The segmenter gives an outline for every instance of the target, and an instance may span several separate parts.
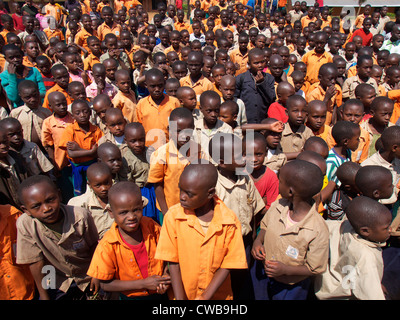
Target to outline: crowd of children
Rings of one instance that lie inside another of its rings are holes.
[[[373,8],[367,3],[353,22],[345,12],[336,18],[329,7],[294,1],[290,7],[282,0],[272,9],[263,1],[190,0],[190,19],[186,19],[181,1],[157,3],[157,12],[151,19],[139,0],[92,0],[66,1],[63,6],[51,0],[44,7],[29,0],[22,6],[17,3],[1,12],[0,53],[0,299],[83,300],[91,299],[150,300],[253,300],[400,299],[400,233],[399,194],[400,182],[400,13],[393,22],[386,7]]]

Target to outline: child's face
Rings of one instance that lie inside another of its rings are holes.
[[[131,80],[129,76],[130,75],[119,75],[117,79],[116,77],[116,85],[120,91],[124,93],[128,93],[130,92],[131,84]]]
[[[262,71],[265,67],[265,56],[263,55],[253,55],[251,59],[249,59],[249,64],[251,73],[253,74],[257,74],[259,70],[261,73]],[[283,71],[283,61],[280,69],[282,73]],[[271,69],[271,73],[272,75],[272,71]]]
[[[310,108],[307,119],[307,122],[312,129],[313,131],[317,131],[322,127],[323,127],[326,121],[326,108],[318,107],[314,107],[316,108]]]
[[[364,112],[363,108],[357,105],[346,105],[346,107],[341,113],[342,119],[345,121],[349,121],[358,124],[360,123],[365,113]]]
[[[109,167],[113,175],[117,174],[120,170],[122,166],[122,160],[121,153],[117,150],[108,150],[105,154],[104,153],[100,159],[100,160]]]
[[[93,191],[96,196],[101,199],[107,199],[108,195],[108,191],[111,187],[113,185],[112,176],[108,174],[103,174],[101,175],[95,175],[95,176],[88,179],[88,184]]]
[[[393,105],[387,104],[383,104],[376,109],[378,110],[371,110],[371,113],[375,122],[379,125],[388,127],[388,125],[393,112]]]
[[[226,75],[225,69],[221,68],[216,68],[218,69],[214,69],[214,71],[212,73],[212,77],[216,86],[217,87],[221,86],[220,85],[221,78],[225,75]]]
[[[204,62],[202,70],[204,75],[209,78],[211,74],[211,70],[214,65],[214,60],[210,60],[208,59]]]
[[[264,164],[264,161],[266,156],[267,150],[263,144],[256,140],[255,140],[247,144],[246,142],[246,166],[253,170],[257,170],[261,168]]]
[[[112,116],[108,116],[106,121],[107,127],[110,131],[110,132],[113,136],[120,137],[124,135],[124,133],[126,122],[125,118],[122,116],[114,115],[110,115]]]
[[[68,113],[68,106],[67,101],[64,95],[63,94],[53,97],[50,102],[50,98],[49,100],[49,103],[51,107],[55,114],[56,115],[61,118],[65,117]]]
[[[216,63],[219,64],[225,65],[228,61],[228,57],[227,53],[220,53],[218,57]]]
[[[319,81],[320,79],[320,84],[322,88],[326,90],[328,88],[335,85],[337,76],[337,72],[332,70],[332,72],[328,70],[329,71],[320,76],[318,76]]]
[[[395,85],[399,83],[400,83],[400,70],[395,70],[397,71],[394,71],[391,75],[387,77],[387,83],[391,85]]]
[[[347,148],[354,152],[358,147],[360,139],[359,140],[360,136],[361,130],[362,129],[358,128],[354,130],[353,136],[349,139],[347,144]]]
[[[41,182],[43,183],[38,183],[26,189],[22,192],[22,196],[24,204],[21,207],[24,212],[28,215],[32,217],[37,219],[43,223],[50,224],[57,222],[61,218],[60,213],[60,197],[59,193],[55,187],[50,185],[45,182]]]
[[[105,76],[109,79],[113,81],[115,80],[115,73],[117,69],[117,65],[114,63],[104,63],[104,66],[106,70],[106,72]],[[94,73],[93,74],[94,76]]]
[[[153,99],[154,100],[158,100],[163,98],[163,93],[165,86],[165,82],[164,77],[160,77],[156,76],[158,77],[149,77],[146,81],[146,86],[148,90],[150,95]]]
[[[106,11],[102,11],[101,14],[102,19],[108,24],[112,23],[113,21],[113,12],[108,10],[104,10]]]
[[[18,148],[22,145],[24,140],[23,137],[23,130],[21,125],[9,125],[7,128],[7,135],[9,142],[9,143],[12,148]]]
[[[118,226],[120,230],[128,234],[135,232],[139,229],[142,216],[143,206],[142,197],[139,195],[127,193],[120,194],[115,196],[115,200],[111,202],[110,215],[114,220]]]
[[[165,86],[165,91],[168,96],[171,96],[176,97],[176,94],[179,87],[179,84],[177,83],[169,83],[167,82]]]
[[[7,62],[16,66],[17,67],[23,66],[22,65],[23,57],[22,53],[18,50],[7,50],[5,53],[5,57]]]
[[[0,132],[0,159],[4,159],[7,157],[9,150],[10,143],[6,132]]]
[[[94,68],[94,70],[92,72],[93,78],[96,84],[100,84],[105,82],[106,74],[103,70],[101,70]]]
[[[236,87],[235,83],[233,81],[231,82],[221,81],[220,88],[219,88],[223,96],[224,100],[233,100]]]
[[[91,111],[87,104],[81,103],[79,104],[74,106],[73,110],[72,111],[72,115],[75,121],[80,125],[85,125],[89,124],[89,118],[90,120]]]
[[[293,81],[295,92],[297,92],[303,87],[305,80],[304,78],[295,78],[293,77],[292,79]]]
[[[294,105],[287,109],[288,118],[288,122],[293,125],[298,126],[303,125],[307,116],[306,105],[305,103],[298,103]]]
[[[371,104],[372,102],[376,97],[376,93],[374,89],[372,89],[365,92],[359,97],[356,97],[364,104],[364,108],[368,108]]]
[[[170,138],[175,142],[178,149],[178,150],[187,143],[188,143],[191,138],[192,138],[194,127],[194,122],[192,117],[192,119],[188,119],[180,118],[181,119],[176,119],[174,124],[173,125],[170,121],[169,125],[171,132]],[[176,127],[176,131],[175,132],[174,127]]]
[[[197,99],[195,91],[188,91],[181,99],[180,97],[180,101],[182,105],[182,106],[192,111],[194,110],[197,104]]]
[[[54,74],[53,78],[54,80],[61,88],[66,89],[67,89],[69,82],[69,74],[67,70],[61,69],[63,70],[59,70]]]
[[[343,76],[345,74],[346,70],[346,62],[342,60],[335,62],[337,68],[338,74],[338,76]]]
[[[176,76],[178,80],[186,76],[187,74],[187,69],[184,65],[180,65],[175,68],[174,68],[173,72],[175,76]]]
[[[29,89],[24,89],[19,92],[21,98],[25,104],[27,106],[31,109],[35,109],[39,107],[41,99],[40,96],[39,90],[37,89],[33,89],[27,88]]]
[[[40,52],[38,44],[39,43],[29,42],[26,46],[25,50],[27,55],[33,58],[36,58],[39,54]]]
[[[145,147],[146,135],[144,129],[130,128],[129,130],[125,131],[125,141],[130,150],[136,155],[140,155],[144,153]]]
[[[379,242],[381,243],[386,241],[389,239],[391,231],[391,215],[385,213],[384,218],[382,218],[382,222],[369,229],[369,230],[368,240],[375,242]]]
[[[220,106],[220,101],[210,101],[204,106],[200,105],[200,109],[203,115],[205,123],[212,125],[215,125],[217,121],[219,116]]]
[[[370,76],[373,64],[373,60],[371,59],[367,59],[369,60],[364,60],[360,66],[357,66],[357,72],[360,78],[369,78]]]
[[[226,74],[230,75],[235,76],[237,71],[235,64],[231,61],[228,61],[225,65],[226,70]]]
[[[180,35],[174,34],[173,34],[170,39],[171,44],[174,48],[178,48],[180,44],[181,39]]]
[[[79,100],[86,100],[87,96],[86,95],[85,87],[79,85],[72,87],[68,92],[70,96],[72,101]]]
[[[46,75],[50,73],[51,68],[51,64],[49,60],[45,59],[47,60],[39,61],[37,64],[38,69],[40,70],[42,74]]]
[[[232,114],[230,108],[221,107],[219,113],[219,120],[220,120],[226,123],[232,127],[233,127],[237,118],[237,115]]]
[[[180,203],[182,207],[188,210],[195,210],[204,206],[207,202],[211,200],[212,195],[209,191],[204,189],[201,185],[194,183],[188,179],[184,176],[179,180],[180,196]]]
[[[69,55],[65,60],[65,64],[68,69],[70,72],[74,72],[78,70],[78,64],[77,55]]]
[[[196,58],[193,58],[193,57],[189,60],[188,58],[187,65],[188,69],[191,75],[192,76],[194,77],[199,75],[203,66],[203,65],[202,61],[201,61]]]

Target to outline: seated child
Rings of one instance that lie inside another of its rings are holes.
[[[357,173],[361,167],[358,163],[348,161],[339,166],[336,173],[337,177],[340,182],[340,187],[334,190],[330,197],[326,200],[327,210],[327,220],[343,220],[345,217],[345,211],[347,207],[352,200],[359,195],[359,190],[356,184],[356,177]]]
[[[18,86],[19,95],[24,103],[21,107],[15,108],[11,110],[9,117],[17,119],[22,126],[23,132],[23,138],[28,141],[35,143],[42,149],[41,136],[42,127],[44,119],[51,115],[51,111],[41,107],[41,99],[37,84],[30,80],[23,80]]]
[[[107,230],[109,230],[114,221],[108,213],[107,204],[108,206],[108,192],[113,184],[111,170],[105,163],[94,163],[88,167],[87,174],[88,189],[86,193],[69,200],[68,205],[71,206],[75,206],[85,208],[92,216],[100,239],[103,237]]]
[[[288,117],[288,120],[282,133],[282,136],[280,144],[282,148],[282,150],[286,155],[288,160],[294,159],[302,149],[306,140],[313,135],[311,129],[305,126],[305,122],[307,114],[307,104],[306,100],[302,97],[298,95],[293,95],[288,98],[286,105]]]
[[[97,161],[105,163],[110,169],[112,174],[112,179],[114,184],[120,181],[127,181],[127,171],[128,166],[126,162],[122,157],[121,151],[117,145],[113,143],[109,142],[105,142],[98,146],[97,153]]]
[[[309,102],[307,107],[308,113],[307,117],[306,124],[312,131],[314,136],[322,137],[328,144],[328,138],[331,133],[331,127],[326,124],[327,112],[327,108],[326,104],[322,101],[318,100],[314,100]]]
[[[151,219],[142,215],[142,211],[147,201],[141,195],[139,187],[135,183],[125,180],[114,185],[109,189],[108,196],[109,205],[107,209],[114,222],[109,230],[100,241],[95,251],[87,273],[94,279],[100,280],[100,286],[104,291],[113,292],[119,292],[121,299],[162,299],[159,294],[164,294],[170,283],[170,277],[165,274],[164,262],[160,259],[155,259],[155,248],[158,247],[161,227]]]
[[[45,155],[40,149],[37,144],[23,139],[23,130],[20,122],[16,119],[10,117],[2,120],[2,128],[6,133],[9,139],[10,149],[21,155],[24,162],[24,166],[26,169],[29,176],[41,174],[52,176],[52,172],[53,166],[52,164]]]
[[[126,124],[125,129],[125,141],[128,147],[124,152],[123,157],[126,161],[127,165],[127,179],[136,183],[139,187],[143,196],[149,201],[147,205],[143,210],[143,215],[151,218],[158,222],[160,213],[156,206],[156,197],[153,183],[147,183],[150,165],[148,159],[150,155],[148,149],[145,145],[146,137],[143,126],[137,122]]]
[[[329,154],[327,160],[327,176],[329,181],[334,181],[340,187],[340,182],[337,177],[336,172],[337,170],[344,162],[351,161],[351,152],[356,150],[358,148],[360,133],[361,131],[359,125],[356,124],[349,121],[339,121],[333,126],[332,131],[332,136],[335,142],[335,146],[329,150]]]
[[[289,82],[283,81],[278,84],[276,91],[277,97],[277,101],[271,104],[268,109],[267,115],[269,118],[273,118],[286,123],[288,120],[288,116],[286,108],[286,103],[289,97],[295,94],[295,90],[293,86]]]
[[[264,284],[267,290],[258,298],[268,300],[306,300],[311,281],[310,277],[324,272],[328,261],[329,234],[323,218],[318,213],[313,197],[322,189],[323,181],[323,173],[315,164],[302,160],[293,160],[284,165],[280,170],[279,179],[279,190],[282,198],[273,203],[261,222],[261,230],[254,242],[252,250],[253,257],[265,267],[261,269],[262,273],[255,279]],[[313,228],[302,227],[311,223],[312,219]],[[278,238],[282,245],[276,246],[275,244]]]
[[[76,299],[85,299],[89,291],[90,277],[87,276],[87,271],[95,249],[98,243],[98,233],[92,217],[88,211],[82,208],[69,206],[60,203],[60,194],[55,184],[47,176],[37,175],[28,178],[22,182],[18,190],[18,194],[22,209],[25,213],[18,219],[17,228],[17,263],[28,265],[34,279],[41,300]],[[42,273],[43,267],[51,265],[55,270],[54,278],[46,277],[47,273]],[[65,246],[59,239],[67,239],[71,246]],[[48,286],[43,286],[44,282]]]
[[[265,204],[265,208],[268,210],[273,202],[276,200],[279,194],[279,182],[276,174],[264,164],[268,148],[266,139],[261,133],[255,132],[254,135],[254,139],[250,139],[246,140],[246,166],[247,170],[263,200]]]
[[[155,259],[168,261],[174,295],[177,300],[187,299],[192,300],[198,299],[205,300],[215,299],[220,300],[232,299],[232,289],[229,275],[233,270],[246,269],[247,267],[242,238],[240,234],[240,224],[234,212],[227,207],[216,195],[216,185],[218,178],[217,169],[211,164],[191,164],[184,169],[179,179],[179,186],[181,195],[179,203],[169,209],[161,233],[156,252]],[[198,195],[199,201],[192,200],[191,194]],[[220,228],[218,233],[206,232],[215,228]],[[211,237],[210,241],[203,242],[206,235]],[[187,227],[193,223],[196,229]],[[228,221],[222,225],[217,221]],[[180,259],[189,255],[191,259]],[[205,271],[205,277],[199,276]]]
[[[391,217],[390,211],[383,205],[374,200],[361,196],[353,199],[347,207],[345,211],[347,219],[340,222],[334,221],[327,222],[329,230],[330,238],[328,248],[331,253],[329,257],[328,267],[325,272],[316,277],[314,289],[317,298],[321,300],[334,299],[382,300],[386,299],[381,285],[383,270],[382,248],[389,237]],[[348,279],[349,273],[357,275],[357,282],[352,278]],[[343,274],[344,268],[352,268]]]
[[[86,100],[75,100],[72,105],[72,115],[75,121],[73,124],[69,124],[65,129],[61,138],[59,147],[66,151],[70,163],[72,168],[74,192],[75,196],[82,194],[86,191],[86,171],[89,165],[96,162],[97,154],[97,145],[99,140],[103,134],[99,128],[90,123],[89,118],[90,120],[91,111]]]
[[[127,147],[126,143],[124,139],[124,135],[125,127],[128,121],[125,119],[121,110],[117,108],[109,108],[105,113],[105,119],[104,119],[108,129],[106,133],[98,140],[98,146],[105,142],[110,142],[117,145],[121,151],[122,155]]]
[[[186,86],[181,86],[177,91],[176,97],[179,101],[182,107],[189,109],[191,111],[195,121],[201,118],[202,114],[200,110],[196,108],[197,104],[197,99],[195,91],[190,87]]]
[[[385,129],[394,125],[390,120],[393,111],[394,105],[393,101],[386,97],[377,97],[372,101],[370,113],[373,116],[359,125],[368,132],[370,140],[369,151],[368,155],[371,156],[376,152],[375,147],[375,143],[382,134]]]

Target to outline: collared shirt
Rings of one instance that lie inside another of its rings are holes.
[[[137,121],[143,124],[147,136],[151,130],[151,138],[149,135],[146,141],[146,147],[155,144],[155,149],[169,140],[169,116],[172,110],[181,106],[178,99],[164,94],[164,98],[159,105],[156,104],[150,95],[139,100],[139,101],[136,107],[136,115]]]
[[[41,138],[41,134],[43,122],[47,117],[51,116],[51,111],[42,107],[38,107],[37,109],[30,109],[28,106],[24,105],[14,109],[10,113],[10,117],[18,119],[22,126],[23,130],[23,136],[25,140],[31,141],[32,137],[32,127],[35,130],[39,138]]]
[[[379,202],[383,204],[392,204],[396,202],[399,191],[400,171],[400,163],[399,159],[395,159],[390,163],[381,156],[379,152],[377,152],[371,156],[361,163],[362,167],[371,165],[375,165],[383,167],[387,169],[391,172],[392,176],[392,182],[394,187],[392,196],[388,199],[380,199]]]
[[[213,90],[213,85],[211,81],[202,75],[193,85],[190,75],[190,74],[185,77],[180,79],[180,85],[183,86],[188,86],[192,88],[195,92],[197,97],[198,104],[197,104],[199,107],[199,103],[200,95],[204,92],[208,90]]]
[[[265,158],[264,163],[266,166],[276,173],[277,173],[282,166],[287,163],[287,156],[283,153],[281,148],[280,145],[274,150],[268,148],[267,155]]]
[[[301,125],[296,132],[293,132],[291,126],[287,123],[286,123],[283,131],[281,140],[280,144],[283,152],[285,153],[296,152],[300,152],[302,149],[306,140],[313,136],[312,130],[304,125]]]
[[[120,38],[121,28],[121,27],[118,23],[114,22],[113,21],[113,25],[111,27],[109,26],[104,22],[98,27],[97,31],[98,37],[100,41],[103,41],[105,37],[108,33],[112,33],[116,35],[118,39]]]
[[[372,130],[369,124],[369,119],[364,121],[363,120],[360,124],[360,127],[366,131],[369,135],[369,139],[370,143],[369,146],[369,150],[368,155],[371,156],[376,152],[375,145],[376,140],[382,135],[380,134],[375,134]],[[388,123],[388,127],[394,126],[394,124],[390,122]]]
[[[14,150],[16,152],[20,154],[24,160],[26,168],[30,176],[31,175],[38,175],[44,173],[49,173],[53,169],[53,165],[43,153],[40,149],[37,144],[31,142],[24,139],[23,145],[22,149],[18,151]]]
[[[0,205],[0,257],[0,300],[29,300],[34,297],[35,289],[35,284],[28,265],[16,265],[16,247],[17,235],[16,222],[18,218],[23,213],[16,208],[10,205]]]
[[[123,156],[125,159],[128,166],[128,180],[136,183],[139,187],[143,187],[147,183],[150,166],[146,158],[148,147],[144,152],[144,154],[140,155],[135,155],[129,147],[125,152]]]
[[[156,259],[172,262],[179,263],[183,283],[187,299],[192,300],[201,295],[210,283],[218,269],[246,269],[247,265],[242,237],[240,230],[240,224],[235,214],[220,199],[214,197],[214,214],[206,234],[201,226],[199,220],[193,212],[185,209],[179,204],[172,207],[165,216],[155,256]],[[228,300],[233,298],[229,276],[221,285],[212,298],[216,300]]]
[[[104,209],[101,205],[97,197],[91,188],[88,185],[87,192],[79,196],[74,197],[69,200],[68,205],[71,206],[81,207],[87,209],[90,213],[93,218],[95,224],[98,232],[99,238],[100,240],[104,236],[105,232],[109,230],[111,226],[114,222],[114,219],[110,216],[106,207]]]
[[[128,94],[121,92],[123,91],[118,91],[112,100],[112,102],[115,108],[117,108],[121,109],[124,116],[128,121],[129,122],[135,122],[137,121],[136,114],[136,107],[137,103],[135,93],[131,88]]]
[[[85,29],[86,28],[81,28],[81,29],[75,36],[74,42],[80,46],[84,48],[90,52],[87,42],[88,37],[92,36],[96,36],[97,38],[97,31],[95,30],[94,29],[92,34]]]
[[[346,79],[342,87],[342,97],[345,98],[349,98],[351,99],[356,98],[355,93],[355,89],[359,84],[364,83],[359,77],[358,75],[354,76]],[[374,79],[370,77],[365,83],[369,84],[374,87],[375,90],[377,95],[379,95],[379,89],[375,80],[376,79]]]
[[[125,52],[121,52],[119,56],[120,60],[123,62],[127,69],[129,69],[131,68],[130,61],[128,56]],[[100,61],[102,64],[105,60],[110,58],[109,52],[108,51],[106,52],[100,56]],[[123,69],[118,60],[118,70]]]
[[[236,75],[238,75],[247,71],[248,59],[248,52],[247,50],[245,54],[242,54],[239,48],[235,49],[230,53],[230,58],[232,62],[239,65],[239,69],[236,71]]]
[[[90,53],[84,60],[84,70],[87,71],[91,71],[93,67],[93,65],[97,63],[101,63],[100,60],[100,58],[96,56],[92,53]]]
[[[266,260],[274,260],[292,266],[301,266],[305,265],[314,275],[324,272],[327,266],[329,251],[329,232],[324,220],[318,212],[315,203],[305,217],[301,220],[288,228],[287,223],[290,201],[282,198],[272,203],[270,208],[264,216],[261,222],[261,229],[265,230],[264,245],[266,256]],[[289,284],[293,284],[305,279],[305,276],[297,275],[291,276],[280,276],[275,278],[277,281]]]
[[[92,99],[98,95],[98,87],[96,82],[92,82],[89,86],[86,87],[86,94],[88,98],[92,98]],[[116,96],[117,92],[114,87],[110,84],[106,82],[103,90],[101,93],[101,94],[105,94],[111,98],[109,99],[113,99]]]
[[[113,143],[113,144],[117,145],[121,152],[121,155],[123,155],[128,147],[127,146],[126,142],[122,138],[122,143],[118,143],[114,135],[109,131],[103,134],[103,136],[99,139],[98,144],[99,146],[104,143],[107,142]],[[123,138],[124,138],[124,136],[120,137]]]
[[[60,238],[49,228],[37,219],[24,213],[17,221],[17,263],[22,264],[32,264],[42,260],[45,260],[56,269],[55,282],[49,285],[55,285],[57,289],[66,292],[72,283],[74,281],[83,292],[90,283],[90,279],[86,274],[94,251],[98,242],[98,233],[92,217],[88,211],[82,208],[69,206],[60,204],[60,214],[63,213],[63,232]]]
[[[56,91],[59,92],[63,93],[66,98],[67,102],[68,105],[72,103],[72,101],[67,91],[59,86],[58,84],[55,84],[51,89],[47,91],[45,97],[44,96],[44,101],[42,107],[45,108],[46,108],[52,111],[52,110],[49,104],[48,98],[49,94]]]
[[[295,21],[300,20],[303,15],[303,12],[301,10],[297,12],[297,11],[293,9],[288,12],[291,16],[291,22],[293,25]]]
[[[226,205],[229,208],[235,213],[239,220],[241,225],[241,232],[243,236],[248,235],[252,230],[251,221],[255,215],[265,208],[265,204],[262,198],[254,184],[253,180],[248,175],[237,175],[237,180],[235,183],[218,172],[218,179],[216,187],[216,194]]]
[[[307,73],[305,79],[305,81],[309,82],[311,84],[318,82],[318,74],[320,67],[324,64],[333,62],[332,56],[330,52],[324,51],[324,53],[320,54],[316,53],[315,50],[312,50],[308,52],[302,57],[302,61],[307,65]]]
[[[394,42],[391,41],[391,39],[387,39],[389,40],[385,40],[380,50],[387,50],[391,53],[399,53],[400,55],[400,40],[398,40]]]
[[[1,190],[2,192],[7,193],[6,197],[11,197],[10,201],[12,205],[16,205],[19,201],[18,196],[18,190],[19,186],[22,181],[22,178],[27,178],[27,175],[21,177],[17,168],[17,164],[13,157],[8,154],[7,157],[8,164],[1,161],[0,166],[1,170],[4,170],[7,174],[2,173],[3,184],[7,190]]]
[[[101,240],[98,245],[93,256],[92,261],[88,270],[88,275],[97,279],[104,280],[115,280],[128,281],[145,279],[142,275],[134,253],[125,243],[121,236],[118,226],[115,222]],[[154,258],[159,241],[161,227],[150,218],[143,216],[140,222],[140,228],[142,235],[148,258],[148,277],[156,275],[161,276],[163,273],[163,260]],[[146,296],[155,292],[148,290],[135,291],[123,291],[122,293],[129,297]]]
[[[218,119],[213,129],[206,129],[204,125],[204,118],[195,121],[195,128],[193,136],[194,141],[198,143],[201,147],[202,152],[208,154],[210,140],[218,133],[233,133],[232,127],[222,121]]]
[[[352,227],[349,221],[346,219],[343,221],[325,221],[329,229],[330,236],[329,247],[330,251],[328,266],[325,272],[315,278],[315,289],[317,298],[321,300],[335,299],[380,300],[385,300],[385,296],[382,289],[381,282],[383,275],[383,269],[382,248],[386,243],[379,244],[367,240],[358,235]],[[350,274],[355,276],[346,280]],[[349,279],[352,283],[346,283]]]

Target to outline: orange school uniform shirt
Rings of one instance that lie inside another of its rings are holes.
[[[332,113],[335,105],[339,108],[342,104],[342,91],[340,86],[336,84],[335,87],[337,91],[335,95],[332,97],[328,103],[327,107],[326,124],[330,125],[332,121]],[[325,96],[326,92],[320,85],[318,85],[306,95],[306,99],[308,103],[314,100],[318,100],[323,101]]]
[[[43,147],[49,146],[54,148],[54,159],[57,169],[60,170],[69,164],[66,155],[66,151],[58,147],[66,127],[75,121],[69,112],[65,117],[61,119],[54,116],[54,114],[43,121],[41,139]]]
[[[125,2],[125,7],[129,10],[131,8],[133,8],[137,6],[138,5],[142,5],[140,4],[142,3],[137,0],[130,0]]]
[[[51,16],[55,18],[57,22],[59,22],[62,15],[62,12],[59,6],[48,3],[48,4],[44,6],[45,11],[45,15],[47,16]]]
[[[182,60],[181,48],[180,46],[178,51],[177,51],[174,49],[172,45],[170,46],[164,50],[164,54],[166,55],[170,52],[175,51],[178,55],[179,60]]]
[[[390,122],[395,124],[398,120],[400,117],[400,90],[392,90],[388,92],[388,98],[394,101],[394,107],[392,115],[390,119]]]
[[[119,89],[117,93],[112,100],[112,104],[113,104],[115,108],[119,108],[122,112],[125,118],[130,122],[135,122],[137,121],[136,114],[136,107],[137,103],[135,94],[133,90],[130,90],[129,94],[123,93]]]
[[[93,35],[84,28],[80,28],[82,29],[76,34],[74,41],[76,44],[82,47],[88,51],[89,53],[90,51],[90,50],[87,44],[87,41],[88,37],[92,36],[96,36],[97,38],[97,31],[95,30],[93,30]]]
[[[303,29],[308,26],[310,22],[314,22],[314,23],[318,20],[316,19],[318,18],[314,17],[310,19],[307,14],[307,16],[302,17],[301,19],[302,29]]]
[[[11,205],[0,205],[0,286],[0,300],[28,300],[33,299],[35,291],[35,284],[28,265],[22,265],[16,264],[16,250],[17,232],[16,221],[23,213]]]
[[[142,275],[133,251],[127,246],[122,238],[117,224],[114,222],[111,227],[104,235],[97,246],[92,258],[87,274],[92,277],[103,281],[112,280],[131,281],[144,279]],[[163,275],[163,261],[154,258],[160,235],[161,227],[155,221],[150,218],[143,216],[140,222],[140,227],[148,258],[148,277],[155,275]],[[140,297],[155,293],[148,290],[142,290],[140,291],[123,291],[122,294],[131,297]]]
[[[150,95],[139,100],[136,107],[136,115],[137,121],[143,125],[146,133],[146,147],[155,144],[155,148],[167,142],[169,138],[168,122],[171,111],[181,106],[177,98],[164,94],[164,98],[159,105],[156,104]],[[151,131],[150,135],[147,138],[147,134]]]
[[[213,85],[211,81],[202,75],[199,80],[195,83],[193,85],[190,75],[190,74],[185,77],[180,79],[180,85],[183,86],[188,86],[192,88],[195,92],[197,97],[198,104],[197,102],[197,108],[199,105],[199,101],[200,95],[204,92],[208,90],[212,90],[213,89]]]
[[[72,103],[72,101],[67,91],[62,88],[57,84],[54,84],[56,85],[46,92],[46,93],[43,104],[42,106],[52,111],[52,110],[49,104],[48,99],[49,94],[56,91],[59,92],[63,93],[66,98],[67,102],[68,105]]]
[[[111,27],[109,26],[104,22],[98,27],[97,31],[98,37],[100,41],[103,41],[105,36],[109,33],[114,33],[117,37],[119,40],[121,31],[121,27],[118,23],[114,22],[113,21],[113,25]]]
[[[333,62],[332,56],[329,52],[325,51],[321,54],[316,53],[315,50],[312,50],[308,52],[302,57],[302,61],[306,64],[307,68],[307,72],[306,74],[305,81],[310,83],[311,86],[313,84],[320,81],[318,79],[318,74],[320,67],[324,64]]]
[[[64,36],[61,30],[59,29],[55,29],[53,30],[49,28],[46,28],[42,31],[44,31],[46,35],[49,40],[52,38],[56,37],[61,41],[65,41]]]
[[[331,134],[331,132],[332,128],[329,125],[325,124],[324,125],[324,126],[320,128],[321,129],[317,131],[313,131],[314,136],[316,136],[322,138],[328,145],[328,138]],[[307,123],[307,125],[311,130],[311,128]]]
[[[214,215],[205,233],[194,212],[183,208],[180,203],[170,208],[164,219],[159,241],[156,252],[155,258],[170,262],[179,263],[183,286],[188,299],[192,300],[201,295],[209,285],[217,270],[221,268],[228,269],[246,269],[247,265],[240,223],[235,213],[226,206],[218,197],[214,197]],[[230,280],[230,275],[218,289],[212,298],[214,300],[229,300],[233,298]]]
[[[190,24],[186,23],[187,22],[182,22],[182,23],[178,21],[179,22],[175,22],[174,25],[175,29],[180,32],[180,31],[185,30],[189,30]]]
[[[236,72],[236,76],[247,71],[248,57],[248,51],[244,54],[241,53],[239,48],[232,50],[232,52],[230,54],[230,58],[232,62],[239,65],[239,69]]]
[[[29,56],[24,56],[23,58],[23,62],[22,62],[24,66],[31,67],[36,67],[36,62],[31,62],[28,57]]]
[[[96,56],[92,53],[90,53],[84,60],[84,70],[87,71],[91,71],[93,67],[93,65],[97,63],[101,63],[100,60],[100,58]]]
[[[79,126],[76,120],[74,123],[70,124],[66,127],[60,140],[59,147],[67,152],[67,142],[72,141],[77,143],[81,149],[90,150],[99,140],[103,135],[102,131],[96,126],[90,123],[88,132],[83,131]],[[96,157],[87,157],[73,158],[69,157],[67,153],[66,155],[68,159],[77,164],[82,163],[93,160]]]

